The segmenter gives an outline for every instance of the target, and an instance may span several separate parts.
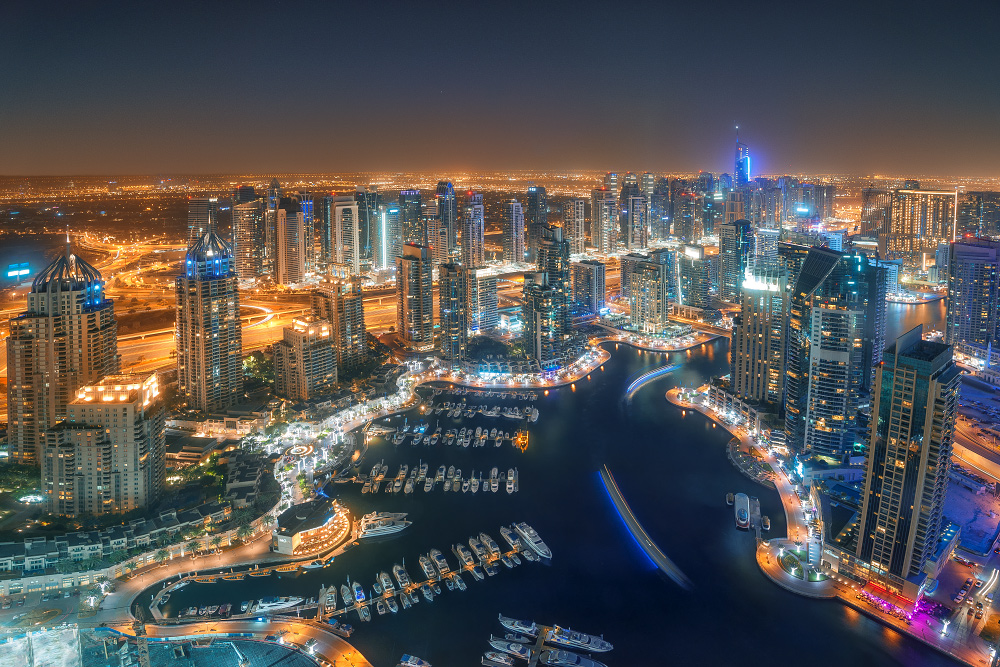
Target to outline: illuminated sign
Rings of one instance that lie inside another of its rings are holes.
[[[30,273],[29,263],[21,263],[17,264],[12,264],[8,265],[7,273],[6,274],[8,278],[15,278],[31,274]]]

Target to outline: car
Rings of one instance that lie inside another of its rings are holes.
[[[967,578],[965,582],[966,586],[969,586],[973,584],[974,583],[974,579],[970,577],[971,578]]]
[[[965,596],[959,595],[952,599],[954,603],[958,604],[962,602]]]
[[[65,592],[64,590],[63,598],[70,598],[72,593],[71,591],[67,590]]]
[[[967,616],[970,616],[974,614],[975,613],[974,609],[971,608],[967,610]]]
[[[984,582],[981,580],[976,580],[975,585],[976,588],[978,588],[982,587]]]
[[[17,599],[17,606],[23,606],[25,603],[25,599],[24,597]]]
[[[977,602],[976,606],[977,608],[977,609],[981,610],[984,608],[982,602]]]
[[[13,606],[10,600],[5,600],[2,605],[2,609],[9,609]]]
[[[983,610],[977,610],[975,614],[975,619],[979,619],[983,618],[984,613]]]
[[[975,604],[975,600],[974,597],[971,596],[966,599],[967,603],[971,605]]]

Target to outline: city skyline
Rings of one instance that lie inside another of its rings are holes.
[[[209,8],[171,13],[156,7],[121,6],[103,11],[69,6],[59,13],[36,14],[26,5],[13,8],[8,89],[0,138],[6,146],[0,169],[5,174],[312,172],[377,169],[590,169],[638,162],[650,169],[730,171],[736,124],[753,155],[753,172],[902,173],[997,176],[998,135],[991,130],[998,92],[982,83],[991,79],[988,23],[900,6],[761,8],[724,3],[709,14],[692,7],[647,5],[594,22],[588,11],[566,12],[554,7],[505,6],[413,11],[396,4],[380,15],[369,9],[308,6],[309,24],[288,20],[282,9],[250,4],[237,14]],[[268,81],[294,81],[295,105],[261,87]],[[246,141],[265,132],[303,137],[290,152],[279,142]],[[580,94],[599,80],[611,80],[622,94],[599,96]],[[272,38],[258,45],[243,36],[267,29]],[[630,35],[627,54],[607,34]],[[337,26],[338,40],[328,39],[328,29]],[[406,14],[406,21],[392,21],[393,12]],[[449,39],[423,39],[438,33]]]

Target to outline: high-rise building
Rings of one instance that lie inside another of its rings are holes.
[[[188,233],[187,242],[188,248],[192,245],[210,228],[216,228],[218,224],[219,201],[216,197],[189,198],[188,205]]]
[[[605,281],[606,267],[604,263],[593,259],[587,259],[571,264],[572,303],[577,312],[585,314],[596,315],[606,306],[606,292]]]
[[[36,276],[27,297],[26,310],[10,319],[10,334],[7,340],[7,400],[9,459],[14,463],[37,464],[44,441],[44,432],[66,417],[67,406],[80,387],[120,370],[117,343],[117,325],[112,300],[105,298],[103,277],[95,268],[72,252],[68,237],[65,252]]]
[[[645,172],[639,176],[639,189],[641,193],[646,198],[647,202],[651,201],[655,186],[655,176],[649,172]]]
[[[904,189],[893,192],[890,213],[890,226],[887,240],[885,258],[890,259],[902,259],[905,265],[924,268],[932,263],[938,244],[954,241],[956,232],[957,192],[953,191],[913,190]]]
[[[341,265],[346,266],[351,275],[359,275],[363,269],[363,259],[365,252],[362,242],[361,228],[358,203],[354,196],[335,196],[331,205],[333,210],[334,230],[334,261]],[[367,201],[367,193],[362,193]]]
[[[452,183],[448,181],[439,181],[435,196],[437,207],[438,220],[446,238],[446,255],[450,258],[456,258],[458,254],[458,233],[459,221],[457,200]],[[521,238],[523,239],[523,229]]]
[[[885,352],[876,376],[879,391],[875,393],[872,411],[872,426],[866,456],[866,465],[856,553],[871,573],[866,578],[886,584],[891,590],[902,591],[906,581],[924,577],[924,566],[936,553],[941,537],[944,505],[948,484],[962,373],[953,360],[951,345],[922,340],[922,326],[901,335]]]
[[[239,402],[243,392],[242,339],[238,286],[232,248],[211,228],[187,251],[183,274],[176,278],[176,328],[178,388],[189,408],[210,413],[224,410]]]
[[[427,351],[433,349],[434,341],[433,316],[433,294],[432,281],[433,259],[430,247],[412,243],[405,243],[402,249],[402,254],[396,260],[397,313],[397,332],[404,345],[416,351]]]
[[[678,254],[677,260],[678,266],[678,301],[681,305],[704,309],[711,307],[711,298],[710,294],[712,282],[711,273],[711,259],[706,255],[704,247],[699,245],[685,245],[682,253]]]
[[[643,333],[656,335],[664,332],[670,314],[669,289],[668,266],[646,261],[637,264],[632,270],[630,282],[630,324],[634,329]]]
[[[158,387],[156,373],[137,375],[109,375],[80,387],[75,398],[67,405],[66,419],[47,431],[42,459],[42,485],[48,511],[56,515],[73,517],[121,514],[150,507],[164,492],[166,463],[165,440],[165,408]]]
[[[583,199],[577,198],[570,198],[563,206],[564,219],[563,226],[564,233],[570,245],[570,254],[582,254],[585,250],[585,203]]]
[[[430,247],[433,260],[435,266],[446,263],[450,263],[455,257],[449,252],[449,230],[442,219],[438,207],[439,203],[436,199],[424,205],[422,217],[427,236],[427,243]]]
[[[283,339],[276,344],[274,352],[275,394],[295,401],[306,401],[329,392],[336,386],[338,371],[329,322],[312,316],[293,319],[292,325],[283,329]]]
[[[485,212],[482,194],[471,191],[467,194],[463,215],[461,246],[462,252],[462,263],[468,267],[480,267],[485,265],[484,235],[485,231]]]
[[[457,368],[466,356],[469,328],[469,309],[466,301],[468,293],[469,270],[461,264],[449,263],[440,266],[438,279],[439,291],[439,299],[438,303],[440,330],[439,347],[443,358],[450,363],[452,368]]]
[[[630,252],[621,256],[619,260],[620,290],[619,296],[624,299],[630,299],[631,295],[631,277],[637,265],[650,259],[649,255],[641,252]]]
[[[563,291],[567,296],[567,303],[569,292],[569,261],[570,245],[568,241],[564,239],[562,228],[547,225],[540,230],[537,251],[537,266],[539,271],[544,271],[548,274],[549,284]]]
[[[618,179],[618,174],[615,172],[607,172],[603,180],[603,189],[609,190],[617,196],[619,184]]]
[[[569,335],[565,314],[567,307],[565,292],[549,284],[549,275],[543,271],[524,274],[523,310],[524,322],[524,340],[528,357],[537,364],[542,371],[555,370],[563,365],[567,348]]]
[[[785,427],[788,443],[792,448],[840,461],[853,450],[856,438],[857,414],[862,392],[870,380],[873,367],[880,361],[884,340],[879,340],[878,322],[885,320],[877,310],[885,310],[884,274],[861,253],[847,254],[820,247],[811,247],[807,254],[790,295],[785,380]]]
[[[468,325],[469,331],[473,333],[483,333],[496,328],[498,324],[498,310],[497,279],[491,270],[484,267],[467,267],[467,295],[466,302]]]
[[[740,312],[734,319],[730,375],[733,394],[744,400],[760,403],[780,404],[783,398],[786,318],[788,311],[787,271],[774,265],[757,265],[746,268],[740,294]]]
[[[374,258],[374,242],[380,214],[380,195],[374,188],[370,189],[358,186],[354,195],[358,206],[358,217],[359,237],[356,254],[358,258],[359,272],[366,273],[372,269]]]
[[[298,209],[302,214],[302,238],[304,270],[306,274],[313,273],[316,269],[315,221],[315,199],[309,192],[296,192],[288,197],[297,201]]]
[[[606,254],[614,252],[617,246],[617,233],[618,211],[617,200],[614,190],[605,187],[592,191],[591,224],[591,238],[592,244],[598,252]]]
[[[689,191],[683,191],[675,194],[673,201],[673,235],[689,243],[697,243],[704,235],[704,197]]]
[[[737,133],[733,182],[735,188],[740,188],[748,185],[751,179],[751,164],[750,153],[748,145],[739,141],[738,130],[737,126]]]
[[[503,230],[504,262],[523,262],[525,258],[525,246],[524,242],[525,222],[522,206],[516,199],[512,199],[504,204],[504,226]]]
[[[622,203],[623,207],[622,214],[626,219],[624,225],[625,241],[627,249],[644,248],[648,246],[648,236],[647,199],[642,194],[632,194]],[[637,189],[638,185],[633,187]]]
[[[375,239],[374,261],[376,270],[381,271],[395,268],[395,258],[402,253],[402,233],[400,211],[399,205],[393,204],[383,204],[380,208],[379,217]]]
[[[650,236],[652,240],[666,240],[670,233],[670,196],[669,183],[666,178],[660,178],[655,181],[650,200]]]
[[[265,275],[266,237],[264,200],[258,199],[234,205],[232,209],[232,219],[236,275],[241,280],[255,280]]]
[[[250,186],[237,186],[233,191],[232,202],[234,207],[235,206],[245,203],[251,202],[259,198],[259,197],[256,193],[254,186]]]
[[[341,280],[323,284],[311,293],[312,312],[316,318],[328,322],[330,327],[330,339],[336,359],[336,365],[340,373],[354,370],[365,363],[369,357],[363,298],[360,280]]]
[[[297,196],[281,198],[276,214],[276,242],[277,240],[275,282],[285,285],[290,285],[302,282],[305,278],[309,235],[306,222],[306,215]]]
[[[526,194],[525,219],[527,228],[526,243],[529,257],[529,261],[535,262],[539,239],[543,229],[548,226],[547,216],[548,206],[546,189],[541,186],[529,186]]]
[[[728,221],[720,225],[718,230],[719,242],[720,271],[719,284],[719,298],[728,303],[739,303],[740,291],[745,278],[746,269],[754,246],[753,228],[748,220],[738,219],[731,222]]]
[[[411,243],[423,245],[427,244],[426,233],[422,220],[422,207],[420,190],[402,190],[399,194],[399,204],[401,227],[404,243]]]
[[[773,185],[766,185],[753,189],[750,195],[748,217],[756,229],[781,230],[783,218],[783,199],[781,190]]]
[[[778,246],[780,239],[780,229],[758,228],[754,235],[754,250],[753,257],[755,263],[762,265],[777,266],[779,262]]]
[[[977,237],[994,237],[1000,235],[1000,192],[971,191],[959,195],[956,236],[960,238],[965,235],[969,235]]]
[[[981,358],[989,358],[988,350],[1000,343],[1000,242],[983,239],[967,239],[950,244],[950,256],[947,266],[948,292],[945,331],[945,342],[966,351],[979,350],[973,353]]]

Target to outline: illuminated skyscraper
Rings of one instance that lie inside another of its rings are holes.
[[[450,363],[452,368],[457,368],[466,356],[469,326],[468,318],[469,310],[466,302],[468,291],[468,280],[469,276],[467,268],[460,264],[450,263],[439,266],[439,299],[438,303],[440,330],[439,347],[443,358]]]
[[[200,197],[198,198],[190,198],[188,202],[188,234],[187,243],[188,247],[194,244],[208,229],[217,227],[219,205],[217,197]]]
[[[422,220],[422,211],[421,196],[419,190],[402,190],[399,194],[399,204],[403,241],[406,243],[427,244],[426,233]]]
[[[462,250],[462,263],[468,267],[480,267],[485,265],[484,235],[485,231],[485,212],[482,194],[470,191],[467,195],[463,213],[461,246]]]
[[[524,243],[525,223],[522,206],[515,198],[504,204],[504,225],[503,230],[504,262],[523,262],[525,258],[525,247]]]
[[[749,149],[748,145],[740,142],[738,134],[738,125],[735,155],[734,178],[733,176],[734,187],[739,188],[748,185],[751,179],[751,162]]]
[[[583,199],[573,198],[566,201],[563,207],[564,217],[563,229],[570,246],[570,254],[582,254],[585,249],[585,203]]]
[[[356,253],[359,273],[366,273],[370,271],[373,265],[375,236],[380,214],[380,194],[373,188],[367,189],[358,185],[354,196],[358,206],[358,218],[359,236]]]
[[[466,302],[468,325],[469,331],[473,333],[484,333],[496,328],[498,321],[497,279],[491,270],[484,267],[466,267],[466,273],[467,293]]]
[[[644,333],[656,335],[664,332],[667,326],[672,302],[675,296],[676,266],[676,255],[674,251],[665,249],[652,252],[648,260],[639,262],[631,268],[629,284],[630,324],[636,330]]]
[[[618,212],[617,199],[614,190],[603,188],[592,190],[591,236],[592,244],[598,252],[607,254],[615,251],[617,247]]]
[[[866,566],[864,576],[897,591],[917,590],[927,577],[923,567],[935,554],[940,546],[945,498],[947,493],[962,373],[953,360],[951,345],[922,340],[922,327],[918,326],[900,337],[886,350],[877,372],[877,387],[872,408],[872,426],[866,454],[866,467],[856,553]]]
[[[363,298],[360,280],[356,279],[348,281],[341,280],[323,284],[311,293],[312,312],[317,318],[328,322],[330,326],[330,341],[334,350],[337,368],[341,371],[351,371],[364,364],[369,357]]]
[[[596,315],[606,306],[606,288],[605,284],[606,268],[605,264],[596,260],[588,259],[571,264],[572,303],[576,311],[587,314]]]
[[[549,275],[543,271],[524,274],[523,306],[525,347],[529,358],[536,363],[542,371],[553,370],[563,365],[568,344],[569,332],[567,328],[568,319],[564,316],[568,306],[565,292],[549,284]]]
[[[987,359],[989,350],[995,347],[1000,348],[1000,242],[983,239],[967,239],[950,244],[950,256],[947,266],[948,293],[945,332],[945,341],[964,352],[972,354],[981,359]]]
[[[526,242],[528,249],[529,260],[535,262],[538,245],[542,231],[548,224],[547,217],[548,206],[546,188],[539,186],[532,186],[527,189],[525,212],[525,217],[527,229]]]
[[[695,243],[701,239],[704,234],[703,206],[704,198],[696,193],[684,190],[675,194],[673,204],[673,234],[688,243]]]
[[[752,266],[746,269],[740,292],[740,313],[734,318],[730,375],[733,393],[741,399],[754,402],[780,404],[783,399],[786,319],[788,308],[787,272],[778,266]]]
[[[156,373],[135,375],[109,375],[81,387],[68,405],[66,419],[47,431],[42,460],[42,485],[48,511],[59,516],[100,516],[148,509],[164,492],[166,463],[165,440],[165,408],[158,387]]]
[[[682,253],[678,253],[678,302],[682,305],[705,309],[711,306],[711,260],[705,253],[705,247],[698,245],[685,245]]]
[[[872,369],[880,361],[884,340],[879,340],[878,323],[883,320],[878,311],[885,308],[885,284],[879,268],[871,265],[865,255],[858,253],[847,254],[820,247],[810,247],[790,295],[785,382],[786,433],[788,444],[798,450],[829,457],[838,461],[853,451],[856,437],[857,415],[861,393],[870,381]]]
[[[335,197],[331,205],[333,209],[334,245],[334,262],[346,266],[351,275],[357,275],[362,273],[362,262],[364,251],[361,239],[361,228],[358,203],[353,195]],[[362,193],[366,198],[368,193]]]
[[[960,195],[959,199],[957,219],[957,238],[967,234],[978,237],[993,236],[1000,235],[1000,192],[992,192],[970,191]]]
[[[384,204],[380,206],[378,223],[374,241],[375,245],[374,256],[375,269],[381,271],[395,268],[395,258],[402,253],[402,231],[399,205],[393,204]]]
[[[312,316],[306,316],[294,319],[291,326],[284,327],[282,340],[275,345],[274,356],[275,390],[277,395],[296,401],[307,401],[332,390],[337,383],[338,371],[329,322]]]
[[[72,252],[68,237],[65,252],[36,276],[27,297],[27,310],[10,319],[10,335],[7,339],[7,401],[9,456],[12,462],[29,464],[38,463],[44,441],[44,432],[66,417],[68,404],[75,398],[78,388],[118,371],[117,326],[112,300],[105,298],[103,277],[95,268]]]
[[[617,172],[609,172],[604,176],[603,183],[603,188],[608,190],[613,193],[617,197],[619,187],[618,176]]]
[[[623,209],[625,240],[627,249],[639,249],[647,247],[648,243],[647,199],[641,194],[633,194],[628,197],[627,201],[623,201]],[[633,191],[638,187],[633,186]]]
[[[744,281],[749,259],[753,251],[754,241],[751,224],[746,220],[737,219],[720,225],[718,230],[720,267],[718,298],[728,303],[738,303],[741,287]]]
[[[210,228],[187,252],[183,274],[176,279],[176,328],[178,389],[189,408],[209,413],[222,411],[239,402],[243,392],[242,339],[238,286],[234,268],[232,248]]]
[[[264,275],[264,265],[266,250],[266,234],[264,200],[259,199],[235,205],[232,209],[233,231],[235,259],[235,270],[239,280],[256,280]]]
[[[432,273],[433,267],[433,258],[429,247],[408,242],[403,246],[401,256],[396,258],[397,332],[404,345],[416,351],[425,351],[433,349],[434,341]]]
[[[306,273],[306,258],[308,251],[309,231],[306,224],[306,214],[303,210],[298,195],[281,198],[276,214],[276,237],[277,245],[275,282],[285,285],[295,284],[304,280]]]
[[[888,259],[902,259],[906,265],[922,268],[931,263],[939,243],[948,243],[955,240],[957,207],[957,192],[913,189],[894,191],[890,213],[890,225],[886,253]]]
[[[457,200],[452,183],[448,181],[438,181],[435,197],[437,205],[437,216],[446,239],[446,253],[449,258],[457,258],[458,250],[458,233],[459,221]]]
[[[650,201],[650,236],[652,240],[666,240],[670,233],[670,198],[669,183],[666,178],[660,178],[655,181],[652,195]]]

